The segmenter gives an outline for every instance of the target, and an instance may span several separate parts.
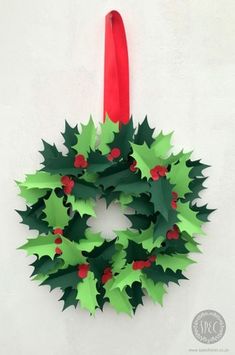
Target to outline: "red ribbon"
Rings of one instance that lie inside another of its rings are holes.
[[[106,113],[112,121],[126,124],[129,120],[129,74],[128,53],[126,37],[124,25],[120,14],[116,11],[111,11],[106,15],[105,34],[105,51],[104,74],[104,121],[105,119]]]

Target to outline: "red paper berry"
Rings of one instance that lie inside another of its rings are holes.
[[[159,177],[158,173],[155,168],[154,168],[150,170],[150,173],[153,180],[155,181],[159,179]]]
[[[111,273],[112,273],[112,271],[110,267],[108,267],[104,269],[104,274]]]
[[[112,273],[105,273],[104,275],[103,273],[101,280],[102,284],[104,284],[109,280],[112,278]]]
[[[89,270],[89,264],[82,264],[78,265],[78,271],[77,273],[79,277],[83,279],[84,278],[86,278]]]
[[[74,163],[74,167],[77,168],[83,168],[87,167],[88,164],[84,156],[85,155],[79,154],[75,156]]]
[[[165,176],[168,171],[166,167],[162,166],[158,166],[158,174],[161,176]]]
[[[65,186],[69,184],[71,180],[72,179],[68,176],[63,176],[62,175],[61,180],[62,185],[66,185]]]
[[[61,228],[57,228],[53,230],[53,234],[58,234],[63,235],[63,230]]]
[[[61,237],[57,237],[54,241],[55,244],[61,244],[62,242],[62,238]]]
[[[57,255],[61,255],[62,254],[62,250],[58,247],[55,248],[55,252]]]
[[[172,208],[175,209],[177,208],[177,204],[176,201],[172,200],[171,203]]]
[[[173,201],[177,201],[178,197],[178,194],[176,192],[172,191],[172,197]]]
[[[144,262],[144,267],[148,268],[151,267],[151,262],[152,261],[148,260]]]
[[[173,240],[171,239],[177,240],[179,237],[179,229],[177,225],[175,225],[174,224],[173,229],[168,231],[166,236],[168,240]]]
[[[84,160],[81,164],[82,169],[83,168],[87,168],[88,164],[87,160]]]
[[[179,227],[175,224],[174,223],[173,230],[179,232]]]
[[[155,262],[156,260],[156,256],[155,255],[151,255],[148,260],[151,262]]]
[[[145,261],[134,261],[132,265],[133,270],[140,270],[144,268],[145,266]]]
[[[66,195],[72,194],[71,193],[74,186],[74,181],[73,184],[67,185],[63,187],[63,190]]]
[[[137,171],[136,164],[137,166],[137,162],[136,161],[132,161],[134,162],[130,165],[129,169],[130,167],[130,171],[135,172]]]
[[[110,153],[111,155],[114,159],[119,157],[121,153],[121,150],[118,148],[113,148]]]
[[[114,158],[113,157],[110,152],[107,156],[107,158],[109,161],[113,161]]]

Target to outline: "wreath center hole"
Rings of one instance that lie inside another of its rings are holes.
[[[116,236],[115,231],[120,230],[124,230],[131,227],[131,223],[125,214],[133,210],[131,209],[126,209],[123,211],[118,203],[112,203],[107,207],[104,199],[99,199],[101,200],[96,201],[95,211],[96,213],[96,217],[90,217],[87,222],[89,226],[92,230],[96,233],[100,232],[102,237],[107,240],[113,240]]]

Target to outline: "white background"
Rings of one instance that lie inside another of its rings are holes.
[[[229,349],[231,354],[235,354],[234,339],[234,268],[235,222],[234,218],[235,198],[234,192],[235,72],[235,4],[234,0],[115,0],[84,1],[74,0],[0,0],[0,106],[1,128],[1,205],[0,290],[0,355],[94,355],[134,355],[147,354],[181,355],[188,354],[190,349]],[[129,47],[131,84],[131,110],[137,123],[147,114],[152,125],[167,132],[173,130],[176,149],[194,150],[193,158],[201,158],[212,166],[207,172],[210,177],[206,185],[209,189],[201,195],[210,208],[217,208],[210,223],[205,226],[206,237],[200,238],[202,254],[193,256],[198,263],[191,266],[186,274],[190,280],[180,282],[181,286],[171,285],[165,299],[163,308],[146,299],[144,307],[140,307],[135,317],[131,319],[124,314],[118,315],[107,306],[104,313],[98,312],[94,319],[84,310],[70,308],[62,313],[62,303],[57,302],[61,292],[54,291],[50,294],[47,287],[40,287],[29,279],[32,268],[28,266],[30,260],[23,251],[15,251],[31,235],[25,226],[19,224],[20,219],[13,209],[24,209],[24,202],[18,196],[14,180],[23,179],[24,174],[38,169],[42,157],[36,152],[42,149],[41,138],[61,144],[59,132],[63,131],[65,117],[71,124],[86,122],[91,112],[98,124],[102,117],[104,15],[113,8],[120,10],[125,23]],[[194,340],[191,330],[192,318],[203,309],[215,309],[223,315],[227,323],[226,336],[218,343],[207,347]]]

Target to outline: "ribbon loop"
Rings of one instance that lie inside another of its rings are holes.
[[[106,113],[112,121],[126,124],[129,120],[129,72],[128,53],[126,37],[124,25],[120,14],[116,11],[111,11],[106,15],[105,28],[105,48],[104,71],[104,121],[105,119]]]

